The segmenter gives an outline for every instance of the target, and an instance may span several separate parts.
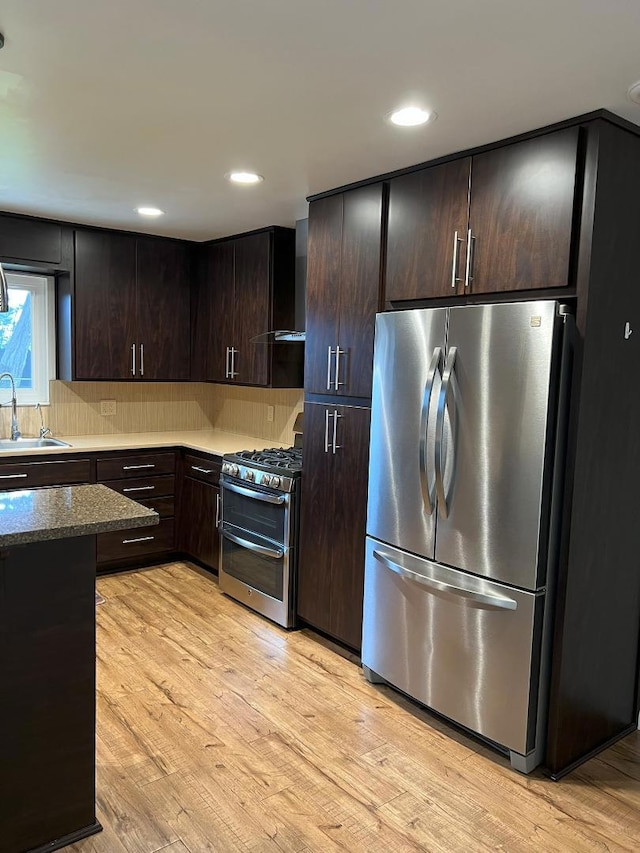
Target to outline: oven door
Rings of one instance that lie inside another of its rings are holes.
[[[247,530],[223,522],[220,529],[221,539],[221,554],[219,580],[221,590],[241,602],[285,627],[292,627],[294,622],[293,599],[290,593],[291,549],[274,543]]]
[[[290,506],[291,496],[242,482],[222,475],[220,481],[222,504],[222,521],[225,526],[230,525],[250,532],[256,536],[265,539],[284,547],[290,544]]]

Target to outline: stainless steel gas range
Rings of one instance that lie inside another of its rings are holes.
[[[222,591],[286,628],[292,628],[295,623],[295,597],[297,570],[299,515],[299,487],[302,465],[302,448],[291,447],[224,455],[220,480],[221,498],[221,519],[220,523],[221,545],[219,580]]]

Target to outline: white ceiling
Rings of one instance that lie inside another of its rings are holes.
[[[604,107],[640,124],[640,108],[625,99],[628,86],[640,78],[640,1],[634,0],[236,0],[1,0],[0,27],[7,41],[0,55],[0,209],[203,240],[271,224],[291,225],[306,212],[305,196]],[[433,108],[440,116],[434,124],[418,129],[397,129],[382,121],[388,111],[413,99]],[[252,168],[266,177],[262,186],[233,188],[223,175],[234,168]],[[155,204],[167,212],[160,221],[141,220],[132,210],[140,204]]]

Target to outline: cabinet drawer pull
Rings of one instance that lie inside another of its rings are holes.
[[[4,475],[0,475],[0,479],[16,479],[27,478],[29,474],[25,473],[19,473],[21,474]]]
[[[128,465],[122,466],[122,470],[128,470],[143,469],[156,468],[155,464],[148,464]]]
[[[128,539],[122,540],[122,544],[130,544],[143,542],[147,541],[151,541],[155,539],[155,536],[148,536],[142,537],[132,539]]]
[[[156,487],[152,485],[149,485],[151,486],[123,488],[123,492],[136,492],[148,490],[155,490]]]
[[[201,467],[192,465],[191,468],[192,470],[205,474],[212,474],[214,470],[210,469],[205,469]]]

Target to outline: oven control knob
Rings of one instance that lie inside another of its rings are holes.
[[[230,467],[229,463],[224,462],[222,466],[222,472],[225,473],[229,473],[230,469]]]
[[[279,476],[273,476],[271,480],[271,486],[275,488],[279,487],[281,481]]]
[[[253,482],[255,478],[255,474],[252,470],[248,470],[245,474],[245,479],[248,481]]]
[[[229,464],[228,471],[228,473],[232,475],[233,476],[237,476],[239,471],[238,466],[234,464]]]
[[[268,474],[263,474],[261,480],[261,484],[268,486],[271,482],[271,476]]]

